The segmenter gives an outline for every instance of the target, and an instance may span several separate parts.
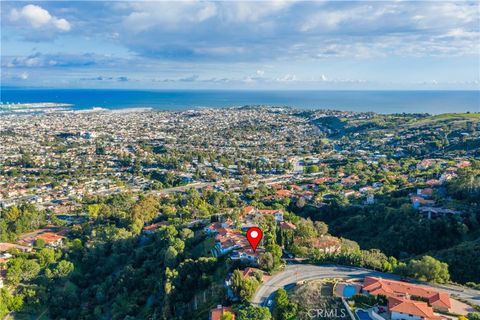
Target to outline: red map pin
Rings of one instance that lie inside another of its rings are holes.
[[[263,233],[260,228],[256,227],[252,227],[248,229],[246,235],[249,242],[251,246],[255,253],[257,247],[263,236]]]

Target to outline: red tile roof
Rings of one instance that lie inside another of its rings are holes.
[[[261,214],[274,214],[278,212],[282,212],[280,210],[270,209],[262,209],[257,211]]]
[[[62,239],[66,237],[50,232],[46,232],[35,237],[35,240],[42,239],[48,244],[50,244]]]
[[[296,226],[292,223],[286,221],[282,221],[281,223],[280,221],[280,227],[285,230],[295,230],[296,228]]]
[[[228,307],[222,307],[220,306],[214,309],[211,309],[210,319],[213,320],[220,320],[222,315],[226,312],[229,312],[233,314],[233,320],[235,320],[235,315],[232,308]]]
[[[255,211],[255,207],[253,206],[247,206],[243,208],[243,214],[246,215],[253,213]]]
[[[281,189],[283,190],[280,190],[276,191],[276,195],[280,197],[287,197],[291,196],[292,192],[289,190]]]
[[[405,299],[389,298],[388,303],[389,310],[392,312],[398,312],[403,314],[407,314],[416,316],[421,317],[426,320],[433,320],[442,319],[442,318],[433,314],[433,310],[429,307],[427,303]]]
[[[365,277],[363,290],[375,295],[384,295],[388,297],[401,298],[408,298],[412,296],[421,297],[429,300],[428,302],[432,307],[445,308],[449,309],[451,306],[449,294],[443,292],[439,292],[428,288],[403,282],[372,277]]]

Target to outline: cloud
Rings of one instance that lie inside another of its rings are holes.
[[[118,41],[133,51],[143,56],[159,59],[202,61],[257,61],[303,59],[321,59],[333,57],[380,57],[394,54],[406,56],[456,55],[476,54],[480,48],[480,43],[478,6],[473,2],[409,2],[393,1],[383,2],[333,1],[311,2],[277,1],[260,2],[251,1],[210,2],[204,1],[182,1],[178,2],[136,2],[123,4],[122,9],[125,14],[120,26]]]
[[[36,29],[47,28],[52,28],[62,32],[67,32],[71,30],[71,24],[65,19],[56,17],[51,15],[48,11],[41,7],[33,4],[30,4],[23,7],[19,10],[15,9],[15,8],[10,11],[10,20],[14,22],[23,23],[28,23],[32,27]]]
[[[55,54],[47,54],[36,52],[26,56],[2,56],[1,65],[2,67],[11,68],[54,68],[77,67],[85,67],[97,65],[110,66],[115,63],[121,63],[121,61],[113,61],[112,57],[90,53],[78,54],[63,54],[59,53]]]
[[[23,80],[27,80],[29,76],[30,75],[26,72],[22,72],[19,76],[20,79]]]
[[[97,76],[95,77],[84,77],[79,79],[79,80],[84,81],[110,81],[123,82],[127,82],[131,80],[126,76],[113,77],[111,76]]]
[[[65,79],[84,84],[80,79],[96,85],[129,86],[144,84],[162,87],[206,87],[212,86],[239,87],[249,84],[268,87],[299,87],[306,83],[326,87],[344,83],[355,85],[364,81],[419,81],[435,79],[442,84],[449,78],[478,80],[478,53],[480,49],[478,2],[392,1],[193,1],[101,1],[67,2],[50,1],[26,3],[9,1],[2,3],[2,48],[1,67],[20,82],[18,75],[25,71],[30,74],[28,81],[43,83]],[[34,49],[25,40],[37,42]]]
[[[276,81],[281,82],[293,82],[298,80],[296,75],[294,74],[287,74],[282,77],[276,79]]]
[[[178,81],[183,82],[193,82],[198,80],[199,78],[199,76],[197,75],[190,75],[192,76],[185,77],[178,79]]]

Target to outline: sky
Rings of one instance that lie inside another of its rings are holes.
[[[413,1],[229,1],[83,1],[1,1],[1,87],[176,89],[316,89],[320,90],[424,89],[478,90],[480,79],[480,2]]]

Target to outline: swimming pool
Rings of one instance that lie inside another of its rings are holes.
[[[369,312],[367,312],[363,310],[357,310],[356,313],[359,319],[362,320],[372,320],[368,313]]]
[[[343,289],[343,296],[348,299],[354,296],[356,292],[355,286],[351,285],[345,285]]]

